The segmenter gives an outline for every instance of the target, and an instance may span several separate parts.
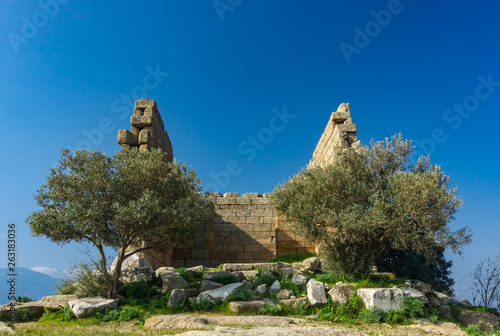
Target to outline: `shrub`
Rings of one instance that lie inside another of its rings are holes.
[[[418,317],[423,316],[424,312],[423,310],[424,306],[424,304],[418,298],[414,297],[404,297],[402,301],[402,309],[407,316],[410,317]]]
[[[17,310],[16,308],[17,320],[17,321],[21,322],[25,322],[31,320],[33,317],[30,310],[27,308],[18,308]]]
[[[378,308],[374,308],[372,309],[363,310],[360,314],[360,317],[367,323],[378,323],[383,322],[385,312]]]
[[[256,287],[260,285],[265,284],[268,286],[271,286],[277,279],[274,275],[268,274],[263,274],[265,275],[261,275],[256,281],[254,285]]]
[[[342,279],[333,273],[328,272],[328,273],[321,274],[316,277],[317,280],[324,283],[333,284],[334,284]]]
[[[352,319],[357,318],[360,313],[364,307],[364,304],[362,300],[356,293],[352,293],[349,299],[349,301],[347,305],[340,305],[340,306],[338,310],[338,314],[341,318],[345,318]]]
[[[249,298],[253,297],[253,295],[254,295],[252,291],[248,290],[246,284],[235,289],[228,298],[228,302],[235,301],[245,301]]]
[[[238,282],[238,281],[237,277],[232,274],[220,274],[222,275],[218,275],[215,281],[220,283],[224,285],[226,285]]]
[[[268,302],[266,302],[257,312],[258,314],[267,315],[274,315],[278,314],[281,310],[280,307],[272,303]]]
[[[146,301],[150,298],[151,292],[149,284],[146,281],[142,280],[141,281],[137,281],[127,284],[124,285],[126,291],[126,295],[128,299],[131,299],[131,301],[137,301],[142,302]]]
[[[18,302],[23,302],[25,303],[30,302],[34,302],[34,300],[30,298],[27,295],[23,296],[19,296],[14,300]]]
[[[433,314],[429,316],[429,320],[433,323],[436,323],[439,318],[440,317],[436,314]]]
[[[384,320],[386,323],[393,324],[402,324],[406,322],[407,321],[407,317],[403,309],[397,309],[396,310],[392,310],[388,311],[384,314]]]
[[[481,330],[478,326],[474,325],[470,325],[465,328],[465,332],[469,335],[473,336],[478,335],[482,335],[482,331]]]
[[[194,302],[193,304],[193,308],[198,311],[208,311],[212,309],[214,305],[214,303],[210,300],[205,298],[198,302]]]
[[[182,269],[177,269],[178,272],[180,276],[181,276],[189,283],[198,282],[196,281],[201,281],[203,277],[203,272],[199,271],[190,271],[186,272],[185,268],[180,268]]]

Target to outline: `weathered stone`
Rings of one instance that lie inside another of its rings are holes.
[[[396,309],[400,309],[403,297],[403,291],[398,288],[362,288],[358,289],[357,293],[363,301],[367,309],[378,308],[385,312],[391,310]]]
[[[292,277],[291,283],[295,285],[302,285],[307,283],[310,279],[310,278],[304,275],[300,274],[294,274]]]
[[[246,278],[246,279],[251,280],[255,279],[257,275],[258,271],[253,270],[253,271],[251,270],[249,271],[242,271],[242,272]]]
[[[89,298],[85,298],[69,301],[68,303],[71,309],[77,318],[80,318],[90,316],[99,311],[103,311],[107,309],[117,309],[117,301],[113,299],[106,299],[102,297],[91,297]]]
[[[197,290],[195,289],[174,289],[171,293],[168,301],[167,306],[172,307],[176,306],[182,303],[186,303],[189,298],[191,297],[195,297],[199,294]]]
[[[201,283],[200,291],[202,292],[219,288],[223,286],[223,284],[214,281],[208,280],[203,280]]]
[[[321,260],[317,257],[311,257],[302,261],[302,265],[303,269],[308,271],[312,273],[321,273],[322,271],[322,265]]]
[[[279,302],[288,306],[292,307],[296,305],[301,305],[303,306],[307,304],[308,303],[308,299],[305,297],[298,297],[300,298],[296,298],[284,299]]]
[[[220,271],[218,272],[207,272],[203,274],[203,278],[208,280],[217,281],[218,277],[225,276],[223,277],[228,277],[234,275],[230,272],[226,271]]]
[[[277,279],[271,286],[269,290],[270,293],[275,293],[280,291],[281,287],[281,285],[279,281]]]
[[[261,295],[263,294],[267,291],[267,287],[266,284],[262,284],[258,286],[257,285],[256,292]]]
[[[433,289],[431,285],[423,282],[419,282],[415,285],[415,289],[425,294],[429,294],[433,292]]]
[[[472,306],[472,305],[469,300],[468,300],[465,298],[464,298],[460,300],[459,299],[458,303],[466,307],[468,307]]]
[[[183,328],[192,329],[208,329],[209,323],[207,319],[199,317],[194,316],[176,315],[156,315],[158,316],[153,316],[147,319],[144,324],[144,328],[148,329],[159,330],[168,330],[185,329]]]
[[[239,271],[235,271],[230,273],[235,276],[238,282],[241,282],[245,280],[246,278],[244,274],[242,273],[244,272]]]
[[[145,257],[140,257],[136,254],[134,254],[124,260],[121,267],[121,273],[120,281],[125,284],[141,280],[149,282],[153,281],[153,274],[155,273],[148,261]],[[110,273],[113,273],[117,262],[117,257],[115,259],[109,268]]]
[[[330,120],[338,124],[344,123],[344,121],[345,121],[351,117],[351,114],[348,112],[332,112]]]
[[[15,334],[14,330],[7,326],[4,322],[0,322],[0,334]]]
[[[467,326],[471,325],[475,325],[479,327],[483,331],[488,331],[492,329],[500,329],[500,317],[491,313],[487,312],[470,310],[464,309],[459,309],[457,317],[462,325]]]
[[[264,301],[258,300],[260,301],[234,301],[229,303],[230,310],[234,312],[241,313],[246,313],[258,311],[259,309],[265,305]]]
[[[151,134],[148,130],[144,129],[143,129],[139,132],[138,143],[141,144],[145,144],[150,143],[152,142],[151,138]]]
[[[350,297],[353,291],[349,284],[345,284],[341,282],[337,282],[328,292],[328,294],[331,298],[333,302],[337,302],[343,304],[348,304],[349,300]]]
[[[453,318],[453,316],[451,308],[449,305],[443,305],[438,308],[439,315],[450,320],[454,319]]]
[[[14,306],[15,310],[24,309],[28,310],[30,319],[36,319],[40,317],[44,314],[44,309],[43,305],[39,302],[17,302],[13,301],[0,306],[0,318],[10,317],[11,307]]]
[[[295,292],[291,290],[287,289],[284,289],[278,292],[277,297],[279,299],[290,299],[292,295],[293,297],[295,294]]]
[[[119,145],[123,145],[125,144],[131,146],[137,146],[138,142],[137,141],[137,137],[130,131],[123,129],[118,131],[118,134],[117,141]]]
[[[186,274],[187,273],[196,272],[201,272],[205,270],[205,267],[202,265],[197,265],[199,266],[190,267],[185,269]]]
[[[132,126],[142,128],[153,125],[152,124],[152,117],[150,116],[131,116],[131,120],[130,121]]]
[[[52,296],[45,296],[38,302],[46,309],[53,311],[59,310],[60,308],[69,307],[68,302],[79,298],[75,295],[54,295]]]
[[[429,302],[426,296],[421,292],[415,289],[408,288],[406,289],[402,289],[403,295],[405,297],[414,297],[419,299],[422,303],[426,304],[430,303]]]
[[[190,284],[182,277],[179,274],[174,268],[170,267],[163,267],[156,270],[156,276],[161,279],[162,283],[162,287],[167,291],[171,291],[175,289],[180,289],[185,287]]]
[[[313,307],[319,306],[327,303],[327,300],[325,290],[323,283],[320,282],[314,279],[310,279],[306,286],[307,292],[307,296],[310,303]]]
[[[212,330],[208,330],[190,331],[179,334],[176,336],[206,336],[235,335],[258,336],[264,335],[271,336],[366,336],[367,334],[345,329],[339,329],[330,327],[310,326],[294,326],[296,325],[285,328],[281,327],[258,327],[249,329],[241,327],[223,327],[219,326]]]
[[[238,282],[221,287],[220,288],[206,291],[203,292],[198,295],[197,300],[198,303],[204,299],[207,299],[213,302],[218,301],[216,300],[221,300],[225,302],[234,291],[235,290],[243,285],[243,284]]]

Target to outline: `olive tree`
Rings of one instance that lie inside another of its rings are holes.
[[[196,223],[213,208],[213,204],[202,196],[200,181],[193,170],[180,163],[167,163],[161,150],[144,151],[130,149],[117,152],[112,158],[100,151],[86,150],[78,150],[72,153],[68,150],[62,150],[62,157],[57,166],[51,169],[46,181],[34,197],[41,210],[32,213],[26,220],[35,236],[45,236],[59,244],[71,242],[89,242],[98,249],[100,256],[100,270],[109,280],[108,297],[116,297],[116,289],[121,273],[121,266],[124,260],[133,254],[150,249],[165,251],[179,244],[185,243],[193,236]],[[114,248],[118,253],[116,266],[112,274],[108,276],[106,258],[104,251],[105,246]]]
[[[332,164],[325,167],[316,166],[304,169],[297,175],[275,188],[271,198],[277,210],[286,215],[286,220],[295,232],[310,241],[319,244],[327,265],[337,273],[355,276],[367,276],[371,267],[382,252],[390,248],[401,250],[411,249],[431,261],[435,256],[436,248],[449,248],[455,252],[461,253],[461,247],[471,241],[471,235],[466,227],[452,231],[448,225],[463,202],[456,192],[456,188],[449,188],[449,177],[444,174],[438,165],[431,164],[429,158],[420,157],[416,164],[410,165],[408,161],[414,149],[410,141],[406,140],[400,134],[384,141],[371,142],[370,147],[339,152]]]

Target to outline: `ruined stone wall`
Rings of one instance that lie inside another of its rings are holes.
[[[302,238],[296,235],[286,226],[284,218],[277,213],[267,194],[248,193],[241,196],[237,193],[207,193],[206,197],[210,198],[215,206],[214,212],[198,223],[193,241],[185,246],[177,246],[167,253],[148,250],[143,253],[154,268],[163,266],[188,267],[200,265],[213,266],[230,262],[265,262],[279,256],[298,253],[315,253],[315,244],[309,244]],[[155,101],[146,99],[136,101],[131,123],[131,131],[121,129],[118,133],[118,143],[124,148],[139,147],[142,151],[160,147],[166,154],[166,160],[171,162],[173,158],[172,146]],[[356,125],[352,123],[349,104],[341,104],[336,112],[333,112],[310,161],[309,166],[332,164],[335,154],[340,151],[361,146],[356,134]]]
[[[341,151],[346,150],[352,147],[356,148],[361,145],[357,138],[357,126],[353,123],[350,111],[350,105],[347,103],[343,103],[338,107],[337,111],[332,113],[325,129],[317,145],[309,164],[309,166],[324,166],[332,163],[336,154]]]

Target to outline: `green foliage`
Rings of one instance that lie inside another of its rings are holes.
[[[272,262],[270,263],[279,262],[283,262],[290,263],[297,262],[301,262],[306,259],[317,255],[314,253],[304,253],[302,254],[296,254],[284,255],[273,259],[268,262]]]
[[[235,301],[245,301],[250,298],[254,296],[253,292],[249,290],[248,290],[246,285],[242,285],[234,290],[228,298],[228,302]]]
[[[328,273],[324,273],[317,276],[316,279],[321,282],[330,284],[331,285],[337,283],[337,282],[345,279],[345,277],[340,277],[337,275],[331,272],[326,272]]]
[[[15,299],[16,302],[23,302],[25,303],[30,302],[34,302],[34,300],[30,298],[26,295],[24,296],[19,296],[16,298]]]
[[[100,151],[86,150],[77,150],[73,153],[65,149],[57,167],[51,169],[46,181],[34,197],[41,210],[32,213],[26,220],[35,236],[46,236],[55,243],[64,244],[72,241],[92,243],[100,253],[100,270],[107,279],[105,245],[119,250],[117,265],[108,294],[112,297],[116,297],[116,285],[120,275],[122,261],[145,246],[152,249],[166,250],[176,245],[185,243],[193,237],[196,223],[204,216],[212,211],[214,206],[212,202],[201,195],[201,186],[195,172],[184,164],[178,163],[168,163],[164,160],[165,155],[161,150],[141,151],[134,149],[119,151],[112,158]],[[124,251],[135,246],[137,250]]]
[[[238,281],[237,277],[232,274],[222,274],[217,276],[215,281],[220,283],[224,285],[226,285],[238,282]]]
[[[274,275],[268,274],[263,274],[257,279],[254,285],[256,287],[260,285],[265,284],[268,286],[271,286],[277,279]]]
[[[342,318],[352,319],[357,318],[360,313],[363,309],[364,308],[364,304],[362,300],[356,293],[352,293],[349,299],[349,301],[347,305],[341,305],[338,310],[338,315]]]
[[[500,329],[493,329],[484,333],[485,336],[496,336],[500,335]]]
[[[396,310],[391,310],[387,311],[384,315],[384,321],[389,324],[403,324],[408,321],[407,315],[406,315],[404,310],[400,309],[394,309]]]
[[[124,285],[126,292],[127,299],[132,302],[143,301],[145,301],[149,299],[151,294],[151,290],[149,285],[146,281],[140,280],[142,281],[138,281],[127,284]]]
[[[418,317],[423,316],[424,312],[423,307],[424,309],[424,305],[422,301],[415,297],[404,297],[402,301],[402,305],[401,308],[407,316],[412,317]]]
[[[402,250],[390,249],[382,254],[376,264],[380,272],[391,272],[400,278],[409,279],[415,279],[432,285],[433,289],[442,293],[453,294],[453,286],[455,282],[451,276],[452,261],[446,259],[444,255],[444,248],[440,247],[435,247],[434,252],[435,257],[433,261],[429,261],[422,255],[410,249]]]
[[[96,313],[96,316],[107,322],[112,321],[118,321],[122,322],[131,320],[132,319],[137,318],[139,315],[139,310],[136,308],[128,306],[124,306],[119,309],[107,309],[104,313],[97,315]]]
[[[193,307],[196,311],[204,312],[212,310],[213,306],[214,308],[214,303],[210,300],[206,298],[205,298],[198,302],[194,302]]]
[[[84,297],[105,296],[109,283],[108,274],[104,275],[103,272],[99,271],[100,265],[99,261],[95,257],[91,255],[89,251],[86,250],[81,253],[87,255],[87,259],[80,258],[72,261],[72,265],[64,279],[60,279],[60,283],[56,290],[60,294],[75,294],[80,298]]]
[[[409,164],[408,161],[414,149],[410,141],[404,141],[400,134],[382,142],[371,142],[371,148],[339,152],[331,165],[324,167],[312,167],[305,169],[288,181],[276,187],[271,198],[277,210],[283,213],[295,232],[311,242],[320,243],[326,267],[338,274],[363,278],[368,276],[371,267],[382,251],[391,248],[399,250],[411,249],[432,261],[435,247],[447,247],[456,252],[461,252],[462,246],[471,242],[471,236],[467,228],[451,231],[448,225],[463,202],[456,194],[456,188],[449,189],[449,177],[443,173],[438,165],[432,165],[429,158],[420,158],[416,164]]]
[[[302,284],[303,285],[292,284],[291,279],[286,279],[280,282],[282,290],[283,289],[288,289],[294,291],[296,296],[298,297],[299,296],[306,291],[306,283]]]
[[[369,323],[379,323],[384,321],[384,318],[385,312],[378,308],[374,308],[372,309],[368,309],[364,310],[360,313],[360,317],[362,318],[364,322]]]
[[[275,315],[279,314],[281,310],[280,307],[270,302],[266,302],[257,312],[257,314],[264,315]]]
[[[436,314],[432,314],[429,316],[429,320],[433,323],[436,323],[438,321],[439,317],[440,316]]]
[[[30,321],[33,317],[30,310],[28,308],[24,308],[23,307],[16,309],[17,321],[20,322],[25,322]]]
[[[473,306],[469,307],[466,307],[466,309],[479,311],[488,312],[497,315],[499,315],[499,311],[497,308],[491,307],[487,308],[483,306]]]
[[[203,272],[199,271],[186,271],[185,268],[180,268],[182,269],[177,269],[178,273],[189,283],[194,283],[202,280],[203,276]]]
[[[468,325],[464,330],[467,334],[472,336],[481,335],[483,334],[481,330],[478,326],[474,325]]]
[[[70,307],[63,307],[62,310],[62,320],[65,321],[69,321],[73,319],[76,319],[76,317],[74,314],[74,313]]]

